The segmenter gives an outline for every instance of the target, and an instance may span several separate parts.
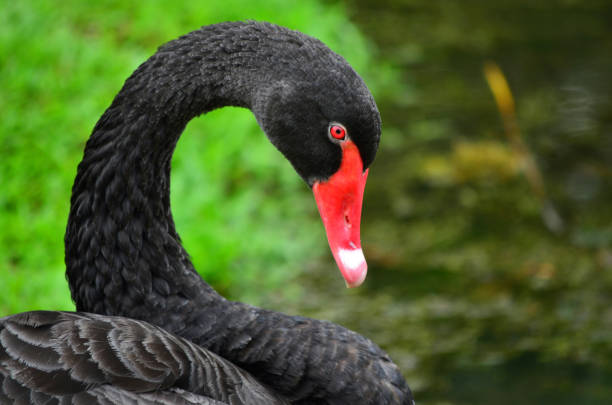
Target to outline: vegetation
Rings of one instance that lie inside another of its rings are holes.
[[[4,62],[0,66],[1,107],[4,116],[0,123],[0,177],[2,182],[0,196],[0,279],[0,315],[38,308],[73,309],[64,277],[63,236],[69,205],[70,189],[85,142],[96,121],[118,91],[128,75],[163,43],[200,26],[222,21],[251,19],[266,20],[306,32],[323,40],[361,69],[372,66],[367,44],[339,7],[324,7],[316,1],[293,2],[270,0],[254,3],[232,0],[202,5],[197,2],[186,2],[177,7],[176,1],[138,2],[103,1],[90,3],[76,1],[53,2],[32,0],[7,4],[0,16],[0,53]],[[296,276],[313,251],[318,255],[326,253],[324,236],[312,198],[291,167],[263,136],[250,112],[235,108],[216,111],[192,122],[179,143],[173,163],[172,204],[178,229],[199,271],[217,288],[233,297],[255,302]],[[283,294],[295,295],[296,289],[283,289]]]

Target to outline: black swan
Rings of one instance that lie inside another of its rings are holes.
[[[0,403],[8,398],[21,403],[43,403],[51,397],[61,399],[60,403],[180,403],[413,404],[412,395],[397,366],[376,344],[356,333],[329,322],[278,313],[227,300],[220,296],[196,273],[175,229],[169,204],[170,163],[174,147],[186,124],[195,116],[227,105],[250,108],[264,132],[313,190],[333,254],[348,286],[358,286],[367,274],[359,237],[362,198],[369,165],[373,162],[380,136],[380,115],[367,86],[345,60],[314,38],[269,23],[237,22],[206,26],[164,45],[132,74],[93,130],[77,172],[65,240],[67,276],[78,313],[31,312],[0,319]]]

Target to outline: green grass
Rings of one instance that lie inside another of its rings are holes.
[[[322,39],[367,75],[367,67],[372,65],[367,43],[348,20],[341,7],[310,1],[269,0],[256,2],[228,0],[222,2],[132,1],[28,1],[6,3],[0,16],[0,180],[0,315],[35,309],[73,309],[64,275],[63,238],[69,205],[70,188],[84,144],[93,126],[129,74],[163,43],[203,25],[230,20],[265,20],[296,29]],[[179,143],[173,163],[172,204],[178,229],[199,271],[219,289],[232,297],[257,302],[257,298],[274,292],[302,270],[312,257],[327,254],[323,231],[307,188],[284,159],[265,139],[250,112],[239,109],[224,109],[192,121]]]

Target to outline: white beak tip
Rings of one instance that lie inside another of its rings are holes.
[[[347,288],[352,288],[360,286],[365,280],[367,273],[367,264],[361,248],[356,249],[339,249],[338,254],[338,263],[346,284]]]

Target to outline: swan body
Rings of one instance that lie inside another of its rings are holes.
[[[95,126],[76,174],[65,241],[67,276],[78,313],[39,312],[22,314],[0,320],[0,377],[4,378],[0,394],[7,395],[7,385],[51,396],[42,380],[18,377],[30,373],[59,373],[69,386],[82,388],[64,394],[74,402],[79,394],[99,398],[138,396],[136,403],[207,401],[226,403],[273,403],[320,404],[413,404],[412,395],[396,364],[375,344],[363,336],[332,323],[265,310],[222,298],[198,275],[180,241],[173,222],[169,200],[171,156],[182,130],[193,117],[227,105],[251,108],[265,134],[313,190],[334,255],[348,287],[362,283],[366,269],[359,239],[359,220],[367,170],[376,153],[380,135],[380,115],[366,84],[345,60],[314,38],[269,23],[237,22],[206,26],[164,45],[129,77],[112,103]],[[211,379],[235,388],[230,376],[245,380],[240,391],[220,396],[221,387],[204,389]],[[82,331],[104,330],[107,344],[93,350],[82,350],[91,335]],[[172,343],[171,347],[154,346],[160,353],[143,346],[135,337]],[[64,354],[76,351],[87,370],[75,374],[74,359]],[[121,370],[106,367],[106,357],[122,362]],[[179,365],[166,361],[168,351],[185,361]],[[41,362],[32,360],[32,351],[50,354]],[[97,379],[89,380],[88,372],[97,373]]]

